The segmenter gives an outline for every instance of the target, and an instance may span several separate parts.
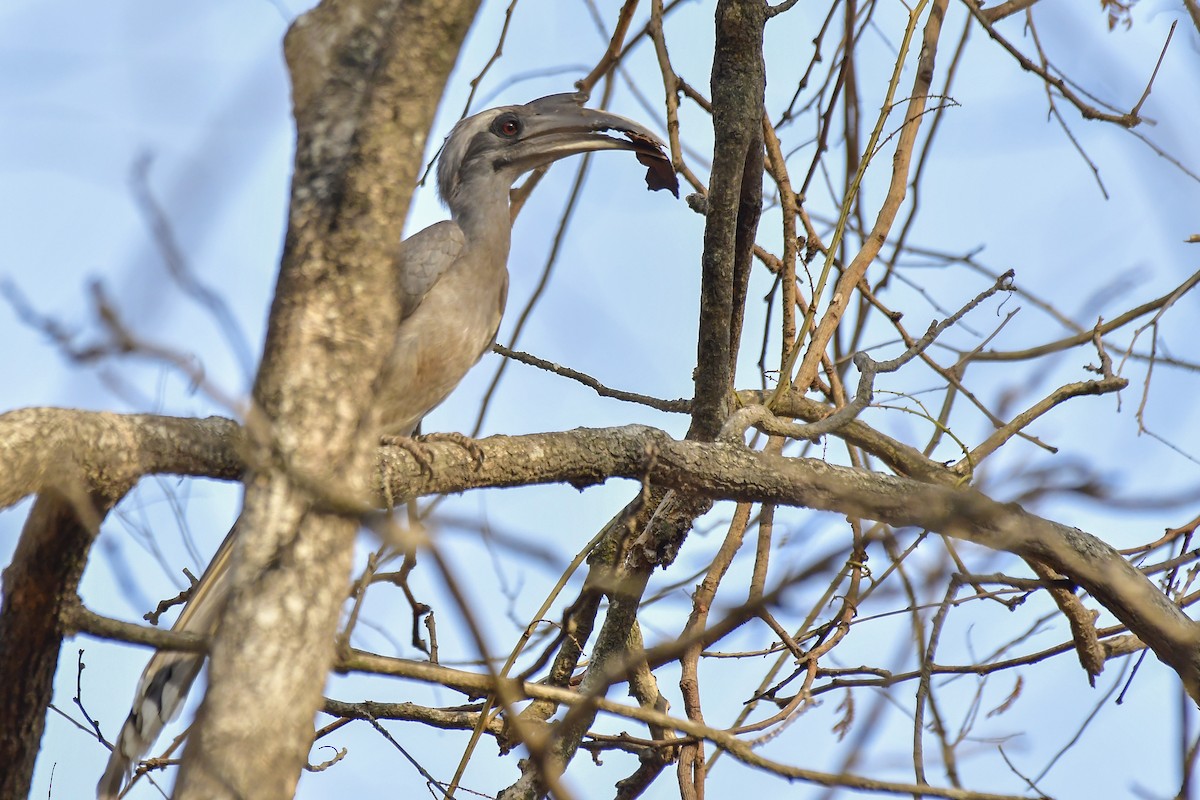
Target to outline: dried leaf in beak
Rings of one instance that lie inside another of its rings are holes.
[[[639,162],[647,167],[646,181],[648,189],[652,191],[667,189],[677,198],[679,197],[679,187],[678,180],[669,158],[662,152],[660,143],[638,133],[630,131],[622,131],[629,140],[637,146],[636,155]]]

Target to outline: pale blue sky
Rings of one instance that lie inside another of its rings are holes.
[[[139,334],[195,355],[222,390],[238,397],[249,385],[235,346],[169,280],[130,192],[130,174],[141,153],[153,155],[149,179],[195,276],[226,298],[256,359],[260,346],[283,233],[292,143],[287,81],[278,44],[300,3],[217,0],[199,4],[8,0],[0,14],[0,275],[42,312],[72,323],[86,342],[93,331],[87,282],[100,278]],[[944,120],[911,242],[945,250],[985,249],[979,257],[1087,325],[1163,293],[1200,267],[1200,247],[1183,241],[1200,230],[1200,186],[1123,132],[1059,107],[1101,172],[1112,199],[1102,198],[1088,168],[1051,121],[1036,83],[975,31],[953,94],[961,105]],[[600,154],[547,294],[518,346],[616,386],[671,398],[690,395],[702,220],[666,194],[643,192],[640,166],[619,154]],[[201,568],[181,544],[181,518],[204,556],[215,548],[236,511],[237,488],[168,478],[147,482],[105,526],[82,590],[93,609],[131,620],[179,588],[179,568]],[[45,405],[187,414],[226,413],[177,374],[137,360],[77,369],[3,305],[0,314],[4,367],[0,409]],[[1125,795],[1137,784],[1163,796],[1173,790],[1177,680],[1150,657],[1124,706],[1108,705],[1042,786],[1067,798]],[[579,493],[568,487],[471,494],[445,503],[445,544],[480,605],[506,611],[488,553],[472,529],[479,519],[567,559],[626,501],[632,487],[615,483]],[[1197,463],[1138,433],[1134,417],[1145,367],[1131,363],[1119,415],[1114,397],[1081,399],[1037,422],[1033,431],[1062,449],[1057,458],[1018,442],[991,469],[1088,461],[1128,495],[1197,486]],[[1037,7],[1040,36],[1059,67],[1125,108],[1136,102],[1177,9],[1169,2],[1142,0],[1133,31],[1108,34],[1094,5],[1044,0]],[[522,0],[504,54],[480,88],[488,103],[517,102],[569,88],[605,46],[577,1]],[[642,422],[682,434],[687,420],[595,398],[587,389],[514,364],[488,415],[486,432],[511,433]],[[985,727],[987,735],[1015,737],[1004,749],[1035,775],[1098,699],[1068,655],[1031,678],[1018,709]],[[1195,30],[1182,21],[1144,114],[1161,123],[1143,131],[1194,171],[1200,170],[1200,57]],[[353,725],[331,743],[352,750],[346,764],[301,780],[299,797],[384,796],[420,787],[420,779],[368,728]],[[76,645],[86,648],[85,700],[110,736],[123,718],[145,651],[83,639],[64,648],[57,703],[71,705]],[[549,250],[552,228],[577,165],[554,168],[518,221],[514,235],[510,313],[524,305]],[[52,714],[33,796],[87,797],[107,757],[101,745]],[[1083,501],[1055,500],[1037,510],[1125,547],[1193,516],[1194,506],[1115,514]],[[776,116],[792,93],[820,15],[801,4],[768,30],[769,106]],[[1200,456],[1195,375],[1158,369],[1146,420],[1193,459]],[[971,384],[989,399],[1006,387],[1029,388],[1017,408],[1061,382],[1086,379],[1093,353],[1073,350],[1037,373],[1011,367],[973,367]],[[668,27],[673,62],[684,79],[706,91],[711,49],[711,3],[684,3]],[[434,147],[463,109],[468,85],[492,52],[506,3],[488,1],[470,37],[430,140]],[[838,700],[830,697],[763,752],[806,767],[830,768],[839,752],[830,732]],[[903,6],[883,2],[862,54],[864,114],[877,107]],[[971,327],[987,332],[1014,306],[1023,309],[995,346],[1013,350],[1062,333],[1027,303],[1014,298],[977,311]],[[620,85],[612,107],[662,130],[661,87],[651,48],[641,45],[626,67],[656,109],[654,118]],[[498,359],[489,356],[426,427],[468,431]],[[808,799],[821,792],[724,763],[712,776],[713,797],[749,791]],[[945,307],[956,308],[988,283],[958,266],[910,272]],[[1037,615],[984,609],[962,618],[946,646],[961,657],[991,625],[1022,629]],[[514,614],[529,616],[557,571],[503,552],[505,577],[525,585]],[[388,594],[371,606],[373,622],[393,624],[396,651],[382,634],[361,630],[362,644],[409,656],[405,605]],[[838,521],[795,514],[789,546],[822,553],[845,546]],[[1167,316],[1161,333],[1171,353],[1193,358],[1199,300],[1193,294]],[[462,746],[463,736],[397,725],[391,730],[426,763]],[[627,756],[608,755],[605,769],[578,766],[576,789],[583,798],[610,796],[612,782],[633,768]],[[971,788],[1021,791],[984,741],[964,777]],[[330,694],[342,698],[412,699],[413,687],[395,682],[335,679]],[[515,775],[485,742],[467,785],[494,792]],[[847,641],[838,657],[867,661],[901,643],[892,630]],[[720,536],[697,532],[666,584],[705,564]],[[941,314],[903,288],[891,297],[915,332]],[[415,231],[445,214],[427,188],[417,193],[407,227]],[[868,422],[923,440],[928,431],[903,415],[871,410]],[[903,719],[888,722],[898,760],[877,766],[888,777],[907,778]],[[684,133],[699,152],[711,150],[706,118],[685,104]],[[8,561],[26,506],[0,515],[0,564]],[[446,653],[471,658],[448,602],[441,598]],[[914,367],[879,386],[910,391],[937,386],[933,376]],[[757,338],[769,279],[755,274],[748,337]],[[679,603],[646,616],[649,634],[674,635]],[[715,725],[732,718],[743,698],[709,695]],[[952,2],[939,67],[946,66],[964,11]],[[975,442],[989,431],[980,416],[963,413],[956,431]],[[498,613],[489,632],[498,650],[515,636],[512,624]],[[779,241],[777,212],[766,212],[759,239],[769,247]],[[139,529],[161,544],[169,569],[145,555]],[[815,215],[832,213],[819,178],[808,206]],[[742,386],[755,386],[756,346],[741,361]],[[416,579],[426,598],[440,598],[436,577],[428,569]],[[1034,637],[1031,649],[1062,641],[1059,625]],[[998,678],[986,697],[995,706],[1012,687]],[[946,340],[965,347],[977,340],[957,329]],[[666,777],[650,796],[669,797],[677,790]],[[1015,17],[1004,30],[1028,50]],[[869,202],[882,196],[878,177],[864,188]],[[1112,664],[1099,683],[1111,687],[1122,665]],[[513,78],[553,68],[561,72],[513,83]],[[755,647],[761,636],[730,641]],[[443,691],[432,702],[460,702]],[[797,588],[795,608],[811,598]]]

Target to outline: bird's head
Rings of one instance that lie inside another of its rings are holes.
[[[662,151],[664,145],[651,131],[634,121],[621,116],[584,107],[585,96],[578,94],[558,94],[541,98],[523,105],[505,106],[486,110],[460,121],[446,140],[438,167],[439,195],[453,209],[454,199],[460,188],[480,181],[502,185],[506,191],[521,174],[570,155],[599,150],[627,150],[636,152],[639,160],[648,167],[647,182],[650,189],[668,189],[678,196],[678,184],[669,160]]]

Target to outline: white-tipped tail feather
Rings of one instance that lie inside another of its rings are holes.
[[[154,655],[143,672],[129,714],[116,740],[106,769],[97,786],[97,800],[116,800],[135,763],[145,757],[166,724],[178,714],[188,693],[204,662],[204,654],[161,651]],[[214,629],[228,594],[228,567],[233,535],[231,531],[194,589],[190,598],[171,630],[208,634]]]

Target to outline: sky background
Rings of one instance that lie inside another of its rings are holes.
[[[259,354],[283,236],[293,140],[280,38],[305,3],[219,0],[196,4],[7,1],[0,16],[0,281],[37,312],[66,323],[84,344],[97,336],[89,284],[98,280],[138,335],[191,355],[224,395],[244,397]],[[1200,184],[1117,127],[1084,121],[1064,102],[1060,110],[1100,172],[1109,199],[1047,111],[1043,90],[975,29],[927,173],[911,243],[953,253],[972,251],[994,272],[1015,268],[1018,284],[1085,326],[1169,291],[1200,266],[1200,246],[1183,241],[1200,230]],[[702,219],[665,194],[643,191],[641,166],[621,153],[597,155],[549,288],[516,346],[621,388],[672,399],[691,395]],[[1092,691],[1070,655],[1031,671],[1016,709],[981,725],[963,776],[970,788],[1020,792],[1023,784],[994,756],[998,741],[1023,773],[1037,775],[1099,706],[1095,719],[1040,784],[1061,797],[1170,796],[1175,790],[1181,699],[1175,675],[1148,657],[1123,705],[1101,699],[1121,681],[1126,662],[1112,662]],[[1003,476],[1028,467],[1068,471],[1077,463],[1101,473],[1120,497],[1152,499],[1124,512],[1069,496],[1046,499],[1035,510],[1125,548],[1196,516],[1200,449],[1195,372],[1155,368],[1145,423],[1172,445],[1138,433],[1136,417],[1146,366],[1132,361],[1123,366],[1132,387],[1119,397],[1077,399],[1037,422],[1031,431],[1061,449],[1056,456],[1018,441],[987,467],[1001,501],[1023,489]],[[613,482],[580,493],[568,487],[476,492],[441,504],[438,533],[470,595],[496,613],[487,622],[495,650],[504,651],[568,559],[631,497],[632,486]],[[1042,44],[1059,69],[1126,110],[1137,102],[1172,21],[1181,21],[1143,114],[1155,123],[1138,129],[1194,173],[1200,170],[1200,40],[1175,3],[1146,0],[1137,5],[1132,29],[1108,33],[1097,4],[1043,0],[1035,8]],[[235,517],[240,491],[215,481],[147,478],[105,525],[81,589],[89,608],[131,621],[182,587],[182,567],[198,572]],[[79,367],[5,303],[0,304],[0,410],[45,405],[192,415],[231,413],[177,372],[138,358]],[[485,77],[471,110],[567,90],[599,57],[607,41],[575,0],[520,0],[503,57]],[[484,434],[645,423],[682,436],[688,420],[596,397],[587,389],[514,363],[489,409]],[[56,704],[73,715],[76,652],[85,647],[84,700],[110,738],[124,718],[146,651],[80,638],[63,649]],[[363,725],[329,741],[351,754],[335,769],[302,778],[298,797],[383,796],[422,782],[388,745]],[[578,160],[554,168],[514,228],[509,311],[498,340],[510,345],[512,325],[539,277]],[[87,797],[108,756],[94,738],[52,713],[32,796]],[[888,299],[915,332],[984,289],[991,279],[932,259],[905,271],[929,293],[897,285]],[[824,8],[801,3],[768,28],[768,109],[777,118],[806,66]],[[139,163],[193,275],[224,298],[238,329],[233,337],[171,282],[132,187]],[[972,368],[972,386],[990,400],[1007,392],[1018,409],[1063,382],[1087,379],[1094,352],[1074,349],[1035,368],[1005,365]],[[675,569],[655,578],[669,599],[646,613],[647,637],[672,637],[693,573],[708,563],[730,511],[722,506],[697,528]],[[1022,309],[993,346],[1016,350],[1066,333],[1023,298],[995,298],[944,342],[970,348],[1010,310]],[[506,3],[486,2],[461,56],[429,141],[434,149],[464,109],[469,87],[495,48]],[[712,47],[712,4],[688,1],[670,16],[667,33],[676,72],[706,93]],[[839,715],[832,695],[762,751],[793,764],[828,770],[843,754],[829,729]],[[944,639],[946,661],[968,658],[995,630],[1019,631],[1052,609],[1037,598],[1015,615],[989,605],[957,618]],[[860,50],[864,114],[878,107],[904,11],[897,0],[884,0]],[[648,110],[622,79],[610,107],[663,131],[661,83],[651,47],[642,42],[624,66],[627,77],[653,105]],[[788,517],[779,558],[801,564],[846,547],[840,520],[797,512]],[[397,592],[373,598],[358,644],[410,658],[407,611]],[[470,430],[499,359],[489,355],[427,423],[426,430]],[[822,791],[725,763],[710,777],[712,797],[752,791],[815,799]],[[457,703],[457,696],[394,681],[337,678],[330,696]],[[1199,296],[1182,297],[1160,325],[1159,351],[1194,360]],[[879,733],[870,774],[906,780],[910,729],[900,712]],[[446,660],[475,657],[434,573],[426,568],[414,588],[439,608]],[[466,736],[396,725],[390,728],[423,764],[460,750]],[[581,798],[610,796],[613,781],[632,770],[630,758],[610,753],[601,768],[577,764],[572,780]],[[881,625],[847,641],[837,657],[860,664],[912,641]],[[466,785],[492,793],[513,779],[515,767],[484,743]],[[909,440],[922,442],[929,432],[909,416],[872,409],[864,419]],[[429,186],[417,190],[407,226],[412,232],[445,217]],[[712,152],[708,118],[685,103],[683,133],[696,153]],[[0,563],[8,562],[29,502],[0,514]],[[878,387],[918,393],[938,386],[931,373],[909,368]],[[760,269],[752,279],[748,332],[761,330],[769,276]],[[744,697],[704,696],[710,724],[732,720]],[[965,11],[951,2],[938,66],[945,69]],[[1065,628],[1052,619],[1030,634],[1029,651],[1063,641]],[[954,423],[959,436],[979,442],[991,426],[965,411]],[[761,244],[778,252],[778,211],[767,210],[760,229]],[[542,557],[489,544],[479,527],[529,544]],[[808,133],[792,130],[793,171],[808,166]],[[746,347],[738,385],[757,386],[756,347]],[[1013,689],[1011,676],[986,687],[984,708],[996,706]],[[827,218],[833,208],[818,179],[808,209]],[[1015,16],[1001,28],[1028,53],[1032,48]],[[868,208],[882,196],[881,172],[864,185]],[[761,646],[761,636],[738,634],[725,648]],[[798,610],[812,598],[802,586],[784,596]],[[711,687],[736,665],[706,665]],[[881,329],[877,358],[900,352]],[[649,796],[674,797],[674,781],[665,777]],[[662,689],[683,713],[669,672]],[[618,4],[600,2],[610,27]],[[144,784],[132,796],[158,796]]]

